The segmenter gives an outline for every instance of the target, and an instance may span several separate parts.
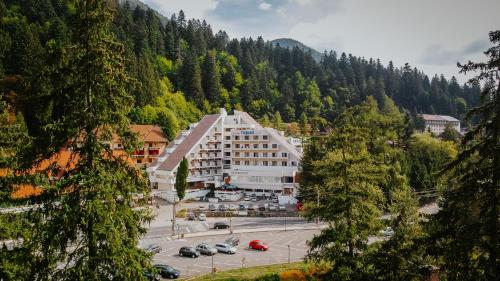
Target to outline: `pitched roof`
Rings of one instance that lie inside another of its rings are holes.
[[[459,120],[453,117],[445,115],[435,115],[425,114],[421,114],[422,118],[427,121],[444,121],[455,122],[459,122]]]
[[[202,118],[200,121],[191,131],[181,143],[177,145],[173,152],[169,155],[163,163],[161,163],[158,169],[170,171],[175,169],[185,155],[189,153],[189,152],[215,123],[218,121],[221,116],[220,114],[214,114],[212,115],[208,115]]]
[[[129,127],[131,131],[137,133],[142,141],[145,142],[168,142],[168,140],[160,127],[156,125],[144,125],[134,124]]]

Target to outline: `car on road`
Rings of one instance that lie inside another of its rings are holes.
[[[219,253],[231,254],[235,254],[237,250],[236,249],[236,248],[228,244],[224,243],[217,243],[215,246],[215,247]]]
[[[255,210],[255,208],[253,204],[249,204],[248,206],[248,210]]]
[[[284,205],[279,205],[278,209],[281,211],[286,211],[286,206]]]
[[[279,203],[279,201],[277,197],[273,197],[275,198],[272,198],[272,202],[275,203]]]
[[[180,271],[168,265],[160,264],[155,264],[154,267],[158,272],[162,278],[175,279],[179,278],[180,274]]]
[[[258,206],[258,210],[261,211],[265,211],[266,210],[266,206],[263,204],[261,204]]]
[[[212,211],[217,211],[218,208],[217,207],[215,204],[209,204],[209,210]]]
[[[206,215],[204,213],[200,213],[198,216],[199,221],[206,221]]]
[[[214,229],[226,229],[230,228],[230,225],[228,223],[224,222],[216,222],[214,225]]]
[[[252,249],[256,250],[267,251],[269,248],[268,244],[260,240],[253,240],[249,242],[249,248]]]
[[[240,242],[240,240],[238,236],[233,236],[229,238],[224,241],[224,243],[229,245],[233,247],[238,246]]]
[[[394,235],[394,230],[390,227],[386,227],[386,228],[382,230],[381,229],[379,233],[384,236],[388,237]]]
[[[195,220],[195,214],[191,212],[189,214],[188,212],[187,219],[191,221],[191,220]]]
[[[244,199],[244,201],[250,201],[250,197],[249,196],[245,196]]]
[[[252,203],[253,202],[256,202],[257,201],[257,197],[255,197],[251,198]]]
[[[232,204],[229,205],[229,210],[232,211],[238,210],[237,209],[236,205]]]
[[[244,204],[239,204],[239,210],[242,211],[246,210],[247,208],[248,207]]]
[[[161,252],[162,248],[157,244],[149,244],[144,250],[149,253],[157,254],[157,253]]]
[[[179,255],[182,256],[194,258],[196,258],[200,256],[200,252],[193,247],[187,246],[182,246],[179,251]]]
[[[227,206],[224,204],[222,204],[219,206],[219,210],[222,211],[226,211],[227,210]]]
[[[207,243],[200,243],[196,248],[196,250],[200,252],[201,254],[206,255],[214,255],[218,252],[216,248],[211,245],[210,245]]]
[[[272,204],[270,204],[268,209],[270,210],[268,211],[276,211],[277,209],[276,205]]]

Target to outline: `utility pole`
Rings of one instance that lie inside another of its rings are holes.
[[[319,208],[320,204],[320,197],[319,186],[316,186],[317,200],[317,208]],[[319,217],[316,217],[316,223],[318,226],[319,222]]]
[[[174,196],[173,208],[172,221],[172,231],[175,236],[175,232],[176,216],[176,205],[175,194]]]
[[[290,263],[290,244],[286,245],[288,246],[288,263]]]

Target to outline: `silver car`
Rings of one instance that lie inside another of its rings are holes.
[[[235,254],[237,250],[236,249],[236,248],[229,245],[230,244],[222,243],[217,243],[215,246],[215,247],[219,253],[231,254]]]
[[[214,247],[206,243],[200,243],[196,248],[196,250],[200,252],[201,254],[206,255],[214,255],[219,251]]]

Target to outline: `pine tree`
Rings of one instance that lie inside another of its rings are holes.
[[[219,101],[220,93],[220,77],[219,68],[216,62],[215,51],[211,50],[206,53],[204,62],[202,75],[203,79],[203,89],[205,96],[209,102],[214,102]]]
[[[183,87],[188,98],[196,103],[200,107],[202,106],[205,98],[204,93],[202,87],[201,72],[196,54],[192,49],[188,54],[183,64]]]
[[[32,255],[25,260],[28,264],[25,268],[36,280],[64,279],[70,277],[75,280],[142,280],[144,268],[150,266],[149,256],[137,247],[139,236],[146,232],[143,226],[150,218],[147,212],[132,209],[134,194],[141,194],[148,198],[147,178],[125,161],[123,157],[113,155],[109,144],[113,133],[117,133],[127,151],[132,151],[137,144],[128,130],[128,120],[126,116],[134,100],[126,91],[127,76],[125,72],[124,47],[115,41],[109,31],[112,15],[105,0],[87,1],[76,1],[72,44],[65,52],[65,82],[58,98],[63,100],[60,119],[54,120],[48,130],[49,135],[60,130],[66,132],[76,161],[75,167],[66,167],[63,177],[43,185],[43,194],[37,199],[44,207],[39,209],[44,219],[37,222],[34,232],[24,243]]]
[[[484,53],[490,58],[486,63],[469,63],[461,65],[463,74],[472,71],[481,71],[470,83],[475,84],[484,83],[481,98],[481,105],[468,113],[469,118],[475,116],[479,124],[466,134],[462,142],[462,150],[457,159],[449,167],[450,174],[449,185],[445,191],[441,205],[441,210],[434,219],[434,228],[433,236],[436,240],[438,249],[437,254],[442,261],[441,270],[448,280],[497,280],[500,275],[499,259],[500,241],[499,213],[500,203],[500,86],[499,76],[500,69],[500,30],[489,32],[490,40],[494,45]]]
[[[187,179],[189,171],[189,164],[186,158],[184,156],[182,160],[179,164],[176,175],[175,187],[176,191],[177,198],[174,197],[173,208],[172,230],[175,234],[176,218],[176,207],[177,203],[181,201],[184,198],[186,190],[188,185],[187,183]]]

